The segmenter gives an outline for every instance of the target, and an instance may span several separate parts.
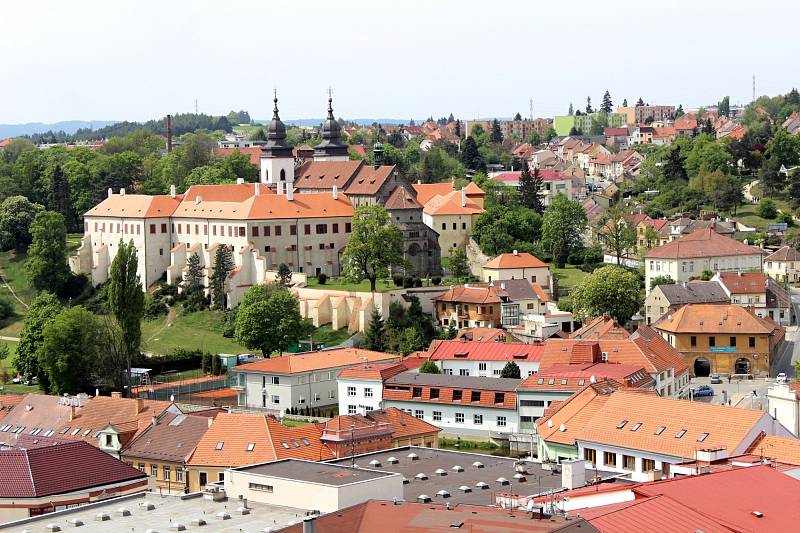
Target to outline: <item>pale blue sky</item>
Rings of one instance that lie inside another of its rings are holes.
[[[272,89],[277,86],[283,118],[319,117],[324,114],[327,86],[333,86],[336,116],[414,118],[453,113],[461,117],[527,115],[529,97],[534,99],[535,116],[565,114],[570,102],[582,109],[589,94],[596,106],[607,87],[617,106],[623,98],[690,107],[715,102],[728,93],[733,103],[750,101],[752,73],[756,73],[758,94],[777,94],[800,84],[798,49],[794,28],[800,14],[800,2],[767,0],[755,3],[735,1],[535,1],[302,1],[39,1],[4,2],[0,10],[0,123],[93,119],[141,120],[193,110],[196,97],[202,112],[217,114],[244,107],[257,119],[271,116]]]

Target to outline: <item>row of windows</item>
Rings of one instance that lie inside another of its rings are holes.
[[[467,229],[467,225],[466,221],[461,223],[462,228],[460,229],[465,230]],[[441,225],[441,229],[446,231],[447,229],[447,223],[442,223]],[[457,230],[457,223],[453,222],[455,223],[452,223],[452,230]]]
[[[424,410],[420,409],[413,410],[409,409],[402,409],[407,413],[412,415],[419,419],[424,420],[425,416]],[[465,413],[456,412],[454,415],[454,422],[457,424],[465,424]],[[499,427],[505,427],[507,424],[507,416],[496,416],[496,425]],[[484,420],[484,415],[480,414],[473,414],[473,425],[482,425]],[[437,422],[442,421],[442,412],[433,410],[431,415],[432,421]]]
[[[220,225],[210,224],[212,236],[225,236],[227,230],[227,237],[246,237],[246,226]],[[202,235],[208,235],[209,226],[205,224],[173,223],[171,227],[172,232],[179,234],[193,235],[199,235],[202,227]],[[259,237],[261,232],[265,238],[271,236],[273,232],[275,236],[282,236],[282,226],[278,225],[272,226],[265,225],[262,232],[258,226],[251,226],[251,237]],[[116,223],[116,232],[127,234],[141,234],[141,225]],[[315,224],[315,234],[328,234],[328,224]],[[106,232],[106,222],[94,222],[94,232]],[[339,234],[340,223],[332,223],[330,233]],[[149,234],[156,234],[158,228],[156,224],[149,224]],[[293,236],[297,234],[297,225],[289,225],[289,234]],[[311,224],[304,224],[304,235],[311,235]],[[163,222],[160,226],[160,234],[167,234],[167,224]],[[351,223],[347,221],[344,225],[345,233],[351,233]],[[108,223],[109,232],[114,232],[114,223]],[[88,232],[89,225],[87,221],[84,225],[84,231]]]
[[[614,468],[617,468],[617,453],[605,451],[603,454],[603,465]],[[622,454],[622,469],[636,471],[636,460],[634,456],[626,455]],[[597,465],[596,450],[589,448],[584,448],[584,460]],[[656,465],[655,460],[642,458],[642,472],[649,472],[655,470]]]
[[[161,479],[165,481],[169,481],[184,482],[184,470],[180,468],[175,468],[174,470],[168,465],[163,465]],[[150,464],[150,474],[154,479],[158,479],[159,465],[155,464]],[[146,473],[146,463],[138,463],[138,468],[141,472]],[[127,463],[133,467],[135,463],[129,462]],[[174,478],[173,475],[173,470],[174,472]]]
[[[748,348],[756,348],[756,338],[751,335],[748,339]],[[716,347],[716,336],[708,336],[708,343],[709,347]],[[733,347],[737,346],[737,336],[730,336],[728,346]],[[697,347],[697,336],[690,336],[690,343],[691,347]]]
[[[347,395],[350,397],[355,397],[357,391],[355,386],[347,386]],[[364,397],[371,398],[373,397],[373,391],[371,387],[364,387],[363,393]]]

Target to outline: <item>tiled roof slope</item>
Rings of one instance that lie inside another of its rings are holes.
[[[719,234],[710,228],[696,231],[649,251],[645,259],[684,259],[710,257],[733,256],[762,255],[762,250],[742,243],[734,239]]]
[[[766,275],[762,272],[720,272],[719,276],[721,283],[733,294],[759,294],[766,292]]]
[[[541,344],[529,344],[516,342],[510,343],[503,343],[486,341],[480,342],[476,341],[470,342],[458,340],[434,340],[429,348],[430,360],[442,360],[458,359],[471,360],[512,360],[528,362],[539,361],[544,353],[545,346]]]
[[[776,462],[792,465],[800,466],[800,439],[762,434],[748,449],[747,453],[764,457]]]
[[[178,414],[170,414],[159,419],[156,425],[151,425],[143,430],[136,439],[129,443],[121,453],[124,456],[130,456],[167,461],[185,461],[192,452],[200,439],[208,429],[210,425],[209,421],[214,419],[209,417]]]
[[[294,187],[300,190],[305,189],[331,189],[334,185],[338,187],[340,191],[345,187],[356,174],[365,162],[360,161],[309,161],[295,169],[295,174]]]
[[[408,368],[402,361],[397,363],[368,363],[361,365],[346,368],[340,371],[338,379],[353,379],[362,380],[381,381],[400,373],[408,370]]]
[[[395,188],[395,189],[389,197],[384,206],[386,210],[407,209],[421,209],[422,205],[417,200],[414,196],[406,187],[401,185]]]
[[[548,268],[548,265],[543,262],[539,259],[531,254],[526,252],[516,253],[506,253],[499,255],[483,265],[483,268],[496,269],[502,269],[507,268],[511,269],[524,268]]]
[[[236,371],[262,372],[288,374],[313,371],[361,364],[365,362],[388,362],[398,359],[397,355],[353,348],[336,349],[302,353],[293,355],[287,354],[279,357],[265,359],[236,367]]]
[[[667,314],[654,324],[654,328],[672,333],[742,333],[771,334],[778,326],[774,322],[758,317],[739,305],[729,304],[686,304],[672,314]]]
[[[84,442],[73,442],[29,449],[0,451],[0,470],[3,480],[0,484],[0,498],[31,498],[71,492],[104,485],[140,479],[146,482],[146,475],[123,462]]]
[[[797,249],[787,245],[782,247],[778,250],[765,258],[765,261],[800,261],[800,253]]]
[[[686,283],[679,283],[657,286],[670,305],[682,305],[688,303],[726,303],[731,300],[717,281],[693,281]]]

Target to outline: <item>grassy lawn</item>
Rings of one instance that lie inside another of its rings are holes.
[[[359,283],[352,283],[347,281],[343,278],[332,279],[328,279],[324,285],[320,285],[315,277],[309,277],[307,283],[307,287],[312,288],[317,288],[355,292],[370,292],[370,285],[368,280],[364,280]],[[378,280],[376,284],[376,292],[382,292],[398,289],[391,280]]]
[[[315,329],[312,334],[312,338],[315,345],[321,343],[328,347],[335,346],[347,340],[351,335],[348,331],[347,327],[341,328],[338,330],[334,331],[329,324]]]
[[[567,265],[563,269],[557,268],[551,263],[550,269],[558,281],[559,285],[559,289],[572,289],[585,278],[588,274],[575,266]]]
[[[282,424],[287,427],[294,427],[307,425],[311,423],[306,421],[300,420],[293,420],[285,418],[282,420]]]
[[[13,251],[0,252],[0,272],[20,299],[28,305],[36,295],[36,291],[32,286],[25,267],[26,253],[17,254]],[[14,306],[15,316],[7,320],[0,322],[0,336],[18,336],[22,326],[22,321],[28,309],[13,297],[4,285],[0,285],[0,292],[9,297]]]
[[[11,379],[16,375],[13,365],[17,343],[12,341],[6,341],[0,340],[0,344],[7,345],[11,350],[10,356],[7,359],[0,361],[0,376],[3,372],[7,372],[8,378],[8,383],[1,383],[2,379],[0,377],[0,394],[6,393],[4,394],[12,393],[17,394],[36,393],[40,391],[38,386],[31,386],[19,385],[11,383]]]
[[[222,336],[223,320],[223,313],[215,311],[204,311],[193,313],[186,313],[179,309],[172,323],[167,326],[165,318],[154,320],[143,320],[142,325],[142,347],[143,351],[165,354],[176,348],[197,349],[214,353],[245,353],[251,351],[232,340]]]

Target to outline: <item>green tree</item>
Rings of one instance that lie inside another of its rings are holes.
[[[568,116],[573,116],[574,114],[574,110],[572,102],[570,102],[568,110]]]
[[[601,112],[607,114],[611,113],[613,109],[613,105],[609,90],[606,90],[603,97],[600,109]]]
[[[414,327],[408,327],[403,330],[399,340],[399,350],[404,356],[408,356],[411,353],[419,350],[423,348],[423,340],[418,328]]]
[[[786,182],[785,176],[780,170],[781,165],[777,159],[765,159],[760,170],[758,175],[761,186],[770,194],[781,191],[784,187]]]
[[[384,352],[386,348],[386,331],[385,324],[380,312],[376,309],[373,309],[371,316],[370,323],[361,340],[361,347],[365,349]]]
[[[637,276],[625,268],[613,265],[609,265],[598,269],[583,279],[572,291],[573,313],[581,320],[586,320],[596,316],[607,314],[623,325],[629,321],[632,316],[638,312],[642,304],[642,299],[639,280]]]
[[[62,169],[61,164],[56,164],[53,170],[51,178],[52,187],[48,202],[49,209],[62,214],[66,228],[74,228],[74,219],[73,212],[70,200],[70,189],[69,182]]]
[[[508,361],[504,366],[501,372],[500,378],[512,378],[521,379],[521,372],[519,366],[513,361]]]
[[[730,116],[730,96],[725,96],[718,104],[718,112],[719,116],[723,116],[728,117]]]
[[[470,273],[468,261],[465,250],[459,247],[451,249],[448,257],[442,259],[442,265],[450,274],[454,279],[465,279]]]
[[[80,305],[69,309],[65,309],[46,324],[43,333],[43,341],[37,353],[38,359],[42,369],[47,376],[49,387],[46,392],[53,394],[75,394],[89,390],[93,385],[98,362],[103,355],[100,350],[104,346],[101,329],[97,318]]]
[[[682,107],[682,105],[679,105],[675,112],[674,117],[674,118],[678,118],[684,115],[685,113]]]
[[[66,255],[66,229],[63,214],[52,211],[40,211],[36,215],[30,229],[33,238],[28,250],[27,268],[33,285],[39,291],[45,290],[60,294],[70,275]]]
[[[287,264],[281,263],[278,268],[276,281],[281,285],[285,287],[291,284],[292,277],[292,273],[290,269]]]
[[[19,374],[30,377],[37,375],[43,388],[47,388],[47,384],[43,382],[46,378],[42,371],[38,360],[37,353],[43,341],[43,332],[46,325],[62,311],[63,307],[58,299],[54,294],[45,291],[40,293],[32,302],[27,312],[20,335],[20,341],[17,347],[14,365]]]
[[[627,219],[627,214],[622,209],[614,207],[608,210],[604,221],[598,229],[597,233],[599,238],[602,240],[606,247],[616,258],[617,265],[621,264],[621,258],[626,256],[628,252],[632,251],[636,245],[636,231],[630,224]]]
[[[546,143],[551,141],[553,138],[557,137],[557,133],[553,127],[552,126],[548,126],[545,130],[542,139],[542,141]]]
[[[603,113],[594,114],[591,118],[590,135],[602,135],[607,127],[609,126],[609,118],[607,114]]]
[[[192,253],[187,260],[186,272],[181,283],[182,288],[186,298],[184,305],[185,309],[190,312],[195,312],[204,309],[206,306],[204,279],[204,270],[200,262],[200,259],[197,253]]]
[[[300,316],[298,300],[285,288],[274,286],[265,289],[257,285],[249,290],[238,309],[236,319],[235,340],[251,349],[259,349],[264,357],[269,357],[271,353],[277,351],[282,354],[285,349],[309,334],[313,328],[309,322]]]
[[[209,281],[211,290],[212,302],[215,309],[221,310],[225,308],[226,300],[226,284],[228,277],[235,267],[231,246],[226,245],[217,245],[214,256],[214,269]]]
[[[669,285],[677,283],[668,275],[660,275],[662,276],[657,276],[651,279],[650,286],[651,290],[660,285]]]
[[[531,173],[526,160],[523,160],[521,173],[519,183],[520,199],[523,206],[536,212],[542,214],[544,210],[542,190],[543,182],[538,167],[534,168],[533,173]]]
[[[644,233],[644,240],[645,248],[649,250],[659,245],[660,241],[660,235],[658,231],[652,225],[648,225]]]
[[[139,350],[141,341],[141,322],[144,310],[144,293],[138,271],[138,264],[137,251],[131,240],[127,245],[120,239],[117,252],[112,264],[107,291],[110,310],[122,329],[122,338],[126,353],[126,383],[130,388],[130,370],[133,359],[138,358],[140,354]]]
[[[558,268],[564,268],[568,255],[582,246],[582,235],[587,226],[586,212],[578,202],[570,200],[562,194],[558,194],[544,212],[542,227],[542,236],[541,243],[543,247],[551,252],[555,263]]]
[[[381,206],[364,206],[357,208],[352,223],[352,232],[344,251],[342,258],[344,265],[343,273],[346,278],[354,281],[369,280],[371,292],[376,290],[376,282],[379,276],[386,276],[390,267],[399,266],[404,263],[403,254],[403,240],[400,228],[390,223],[390,218],[386,210]]]
[[[425,374],[442,374],[439,368],[434,361],[430,360],[426,360],[419,368],[419,372]]]
[[[267,136],[262,127],[258,127],[250,136],[250,140],[253,141],[262,141],[266,142],[267,140]]]
[[[24,251],[31,241],[30,227],[37,213],[43,210],[43,205],[33,203],[23,196],[12,196],[4,200],[0,206],[0,250],[14,249],[18,252]]]
[[[486,168],[486,165],[475,140],[475,130],[478,126],[473,129],[473,135],[467,137],[463,143],[461,155],[461,162],[465,168],[478,172],[484,172]]]
[[[587,96],[587,103],[586,108],[585,110],[586,114],[590,114],[594,113],[591,102],[591,98]]]
[[[498,120],[494,119],[491,126],[490,141],[498,144],[503,142],[503,136]]]
[[[0,292],[0,323],[13,316],[14,314],[14,306],[12,302],[10,297]]]
[[[681,146],[675,146],[669,153],[666,161],[663,166],[663,171],[664,177],[671,181],[684,180],[688,180],[688,175],[684,165],[684,159],[681,154]]]

